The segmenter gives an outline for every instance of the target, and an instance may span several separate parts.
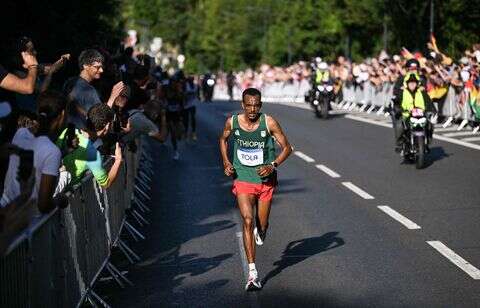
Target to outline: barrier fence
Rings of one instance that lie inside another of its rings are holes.
[[[102,273],[106,273],[122,287],[131,283],[110,261],[111,250],[117,246],[125,255],[130,262],[138,261],[139,257],[125,244],[120,235],[125,229],[136,241],[144,237],[137,228],[147,222],[144,216],[148,209],[145,203],[148,198],[148,191],[152,175],[149,143],[139,140],[135,152],[124,150],[124,160],[114,183],[107,189],[101,188],[90,173],[67,194],[69,205],[63,210],[57,209],[48,214],[36,219],[28,228],[15,238],[4,257],[0,257],[0,307],[79,307],[85,299],[95,305],[109,306],[93,290],[94,284]],[[135,223],[129,223],[127,219],[134,219]],[[136,188],[140,182],[143,189]],[[140,176],[138,170],[143,170]]]
[[[371,113],[375,111],[380,115],[389,104],[393,95],[394,83],[385,83],[379,86],[375,86],[369,82],[356,85],[343,85],[338,106],[343,109],[351,111],[363,111]],[[468,97],[469,93],[467,89],[459,89],[449,86],[447,93],[441,100],[434,102],[439,113],[447,118],[446,126],[450,125],[453,120],[463,120],[461,124],[462,129],[469,121],[475,120],[474,112],[468,102],[468,99],[461,99],[462,95]],[[307,80],[302,81],[284,82],[277,82],[266,84],[261,87],[262,95],[262,100],[266,102],[275,102],[295,104],[300,104],[305,103],[305,95],[311,88]],[[226,87],[215,87],[215,99],[228,99]],[[241,89],[235,87],[233,93],[236,100],[241,100]],[[476,115],[478,120],[480,115]]]

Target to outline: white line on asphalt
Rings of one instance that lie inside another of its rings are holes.
[[[303,153],[299,151],[295,151],[294,154],[305,161],[309,163],[311,163],[315,161],[314,159]]]
[[[457,127],[455,126],[456,127],[451,127],[443,128],[443,127],[441,124],[439,127],[435,126],[434,131],[437,132],[446,132],[457,131]]]
[[[379,122],[374,120],[363,118],[357,116],[351,115],[346,115],[345,118],[348,118],[354,120],[368,123],[385,127],[387,127],[391,128],[391,125],[388,124],[383,122]]]
[[[480,145],[469,143],[461,140],[457,140],[449,137],[445,137],[441,135],[435,134],[433,134],[434,139],[437,139],[443,141],[452,143],[466,147],[473,149],[480,150]],[[380,126],[391,128],[391,125],[384,123],[371,120],[362,118],[357,116],[350,115],[346,115],[345,118],[348,118],[354,120],[368,123]]]
[[[460,256],[453,251],[440,241],[427,241],[428,244],[434,248],[441,254],[465,272],[471,277],[476,280],[480,279],[480,270],[475,267]]]
[[[412,221],[388,206],[379,206],[377,207],[388,215],[402,224],[409,229],[413,230],[416,229],[421,229],[421,227]]]
[[[472,142],[476,141],[480,141],[480,137],[471,137],[467,138],[463,138],[460,140],[465,141]]]
[[[463,141],[441,136],[442,135],[433,134],[434,139],[436,139],[452,143],[464,146],[470,148],[478,150],[480,150],[480,145],[470,143]]]
[[[324,165],[318,164],[320,165],[316,165],[316,169],[317,168],[322,171],[328,175],[333,178],[339,178],[340,176],[339,174],[329,168]]]
[[[442,134],[442,136],[447,137],[458,137],[471,135],[475,134],[471,131],[464,131],[462,132],[457,132]]]
[[[342,182],[343,185],[361,197],[365,199],[373,199],[375,198],[363,190],[352,183],[350,182]]]

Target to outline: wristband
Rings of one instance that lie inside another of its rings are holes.
[[[273,169],[277,169],[278,165],[278,162],[277,164],[274,160],[272,163],[271,161],[271,165],[275,168]]]

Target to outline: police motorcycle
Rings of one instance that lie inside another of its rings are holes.
[[[311,82],[313,86],[311,90],[309,91],[305,97],[305,101],[310,104],[317,118],[327,119],[329,114],[329,110],[331,110],[331,106],[330,102],[335,100],[335,96],[334,87],[329,77],[318,80],[314,77]],[[312,65],[312,70],[316,71],[317,68],[325,71],[329,68],[325,62],[320,62],[317,67]]]
[[[334,100],[334,89],[333,85],[329,82],[323,82],[317,85],[312,89],[310,93],[309,102],[317,118],[327,119],[331,108],[330,102]]]
[[[417,170],[425,167],[425,160],[428,150],[428,127],[429,121],[424,110],[419,108],[415,108],[410,111],[410,117],[403,120],[404,130],[404,140],[401,152],[401,154],[407,162],[415,162]]]

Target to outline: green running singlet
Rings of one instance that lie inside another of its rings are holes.
[[[262,178],[257,174],[256,167],[271,164],[275,158],[275,149],[274,140],[269,131],[266,124],[266,115],[261,113],[259,126],[256,130],[251,132],[243,130],[239,124],[238,115],[234,115],[232,118],[232,128],[234,143],[234,156],[233,165],[235,169],[235,179],[241,181],[252,183],[262,183],[267,182],[273,178],[276,172],[265,178]]]

